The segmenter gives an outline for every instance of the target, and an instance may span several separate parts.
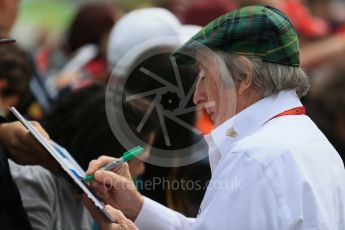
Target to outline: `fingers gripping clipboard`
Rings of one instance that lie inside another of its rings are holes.
[[[48,152],[53,158],[61,167],[65,175],[74,186],[80,191],[86,194],[91,200],[94,204],[103,214],[111,223],[115,222],[111,214],[106,210],[103,202],[93,194],[92,190],[81,180],[85,177],[85,172],[75,160],[68,151],[53,141],[47,139],[37,131],[37,129],[28,121],[13,107],[9,108],[11,113],[18,119],[29,132]]]

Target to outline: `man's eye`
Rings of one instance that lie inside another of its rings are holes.
[[[205,73],[202,69],[199,73],[199,76],[198,76],[200,80],[205,79],[206,78]]]

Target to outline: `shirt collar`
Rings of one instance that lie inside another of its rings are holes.
[[[277,95],[266,97],[258,101],[226,121],[222,124],[216,128],[209,134],[205,135],[205,139],[209,146],[218,148],[220,154],[222,155],[230,149],[234,143],[256,131],[263,125],[273,117],[284,111],[297,107],[302,106],[302,105],[294,89],[290,91],[282,91]]]

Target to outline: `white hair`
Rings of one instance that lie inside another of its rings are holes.
[[[245,68],[252,69],[253,87],[263,93],[263,96],[277,95],[280,91],[289,90],[296,90],[298,96],[301,97],[306,95],[311,87],[307,76],[301,67],[297,67],[272,63],[263,61],[259,58],[255,57],[242,56],[234,54],[230,54],[223,51],[215,51],[221,62],[219,66],[221,78],[224,83],[229,86],[236,84],[239,80],[243,80],[244,76],[243,75]],[[248,66],[249,63],[252,66]]]

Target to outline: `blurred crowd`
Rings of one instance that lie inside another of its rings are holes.
[[[345,0],[187,0],[153,0],[127,12],[115,1],[89,1],[79,5],[70,24],[65,30],[60,39],[51,40],[42,36],[34,50],[23,50],[19,44],[9,45],[0,45],[0,114],[10,120],[14,119],[8,112],[8,107],[15,106],[29,119],[39,121],[53,140],[65,147],[85,170],[91,160],[101,155],[120,156],[126,149],[114,134],[108,122],[105,105],[106,86],[111,76],[128,80],[124,86],[124,94],[131,95],[153,91],[162,86],[162,81],[145,76],[143,68],[163,78],[163,83],[178,84],[175,78],[176,70],[171,62],[170,54],[212,20],[232,10],[245,5],[260,4],[271,5],[286,13],[298,32],[302,66],[308,74],[312,87],[310,92],[303,100],[307,113],[325,134],[345,161]],[[146,143],[147,156],[133,160],[129,164],[133,179],[140,182],[156,177],[168,180],[199,180],[206,184],[211,175],[207,158],[187,166],[177,167],[179,159],[178,150],[191,146],[205,134],[212,130],[213,125],[210,119],[202,109],[195,109],[184,115],[181,119],[185,125],[178,125],[170,119],[159,117],[159,111],[153,111],[141,132],[137,132],[138,124],[150,108],[150,102],[159,103],[153,95],[148,94],[145,98],[129,101],[123,101],[123,111],[127,122],[132,130]],[[63,182],[46,170],[37,166],[21,166],[11,163],[11,172],[22,196],[23,205],[27,212],[29,220],[35,229],[46,229],[51,226],[82,226],[87,229],[94,224],[90,216],[82,204]],[[196,216],[205,189],[192,190],[167,188],[162,183],[153,189],[140,188],[143,194],[188,216]],[[18,12],[20,0],[0,0],[0,38],[9,38]],[[143,163],[149,155],[151,146],[160,149],[176,150],[176,164],[164,167]],[[193,67],[179,66],[178,71],[181,77],[183,88],[187,90],[192,87],[198,74]],[[198,128],[201,132],[197,135],[185,126]],[[164,109],[170,109],[169,103],[174,100],[174,95],[170,96]],[[192,98],[187,98],[186,106],[193,107]],[[171,137],[169,146],[164,132],[169,132]],[[165,119],[166,128],[161,126],[159,119]],[[29,183],[33,188],[28,189]]]

